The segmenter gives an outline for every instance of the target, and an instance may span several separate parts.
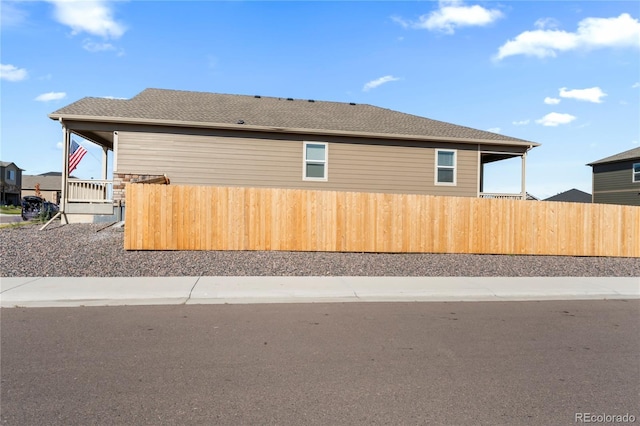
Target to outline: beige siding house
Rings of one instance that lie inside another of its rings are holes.
[[[57,204],[59,203],[61,194],[61,186],[62,178],[60,174],[50,173],[37,175],[23,175],[22,189],[21,192],[22,197],[29,196],[33,196],[37,195],[36,185],[38,185],[41,197],[47,201]]]
[[[51,119],[60,120],[67,147],[72,133],[103,147],[106,174],[106,151],[113,150],[113,182],[103,179],[94,183],[112,199],[92,200],[89,204],[71,197],[73,183],[67,181],[63,204],[66,212],[97,212],[96,204],[121,203],[124,198],[124,184],[139,179],[166,175],[173,184],[285,188],[425,194],[476,197],[505,197],[526,199],[524,174],[526,154],[537,143],[368,105],[283,98],[148,89],[129,100],[84,98],[49,115]],[[517,194],[488,194],[483,191],[484,164],[514,157],[522,157],[522,173],[513,179],[522,179],[522,191]]]

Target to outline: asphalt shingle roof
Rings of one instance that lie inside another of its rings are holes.
[[[630,160],[635,159],[640,159],[640,147],[638,147],[601,159],[588,164],[590,166],[600,164],[610,163],[614,162]]]
[[[11,165],[12,164],[17,168],[21,170],[23,170],[15,164],[16,163],[10,162],[0,161],[0,166],[3,167],[7,167]]]
[[[590,203],[592,202],[592,198],[591,194],[584,192],[574,188],[570,190],[557,194],[544,200],[545,201],[571,202]]]
[[[249,126],[365,133],[395,134],[410,136],[453,138],[469,140],[480,140],[538,144],[520,139],[431,119],[365,104],[357,104],[285,98],[237,95],[158,89],[145,90],[129,100],[88,97],[81,99],[50,114],[51,118],[74,116],[97,118],[183,122],[217,125],[232,125],[243,124]]]
[[[40,183],[40,190],[61,190],[61,186],[62,180],[61,176],[53,176],[31,175],[22,175],[22,189],[31,189],[35,188],[36,183]]]

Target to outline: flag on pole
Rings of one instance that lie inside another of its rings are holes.
[[[69,174],[76,168],[81,160],[87,152],[87,150],[76,142],[76,141],[72,139],[71,144],[69,158]]]

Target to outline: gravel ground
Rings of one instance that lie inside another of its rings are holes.
[[[64,226],[53,224],[45,230],[39,231],[40,224],[0,229],[2,248],[0,259],[0,277],[30,276],[211,276],[446,276],[640,276],[640,258],[495,255],[347,253],[236,251],[124,251],[123,246],[124,230],[98,225],[75,224]]]

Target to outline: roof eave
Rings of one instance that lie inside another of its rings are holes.
[[[203,128],[226,130],[238,130],[260,132],[269,132],[303,134],[356,137],[365,138],[408,140],[438,142],[447,142],[467,144],[484,144],[518,146],[531,148],[540,146],[539,143],[515,140],[511,141],[473,138],[442,137],[419,135],[348,131],[282,127],[272,126],[261,126],[242,124],[219,123],[184,121],[178,121],[155,119],[141,119],[125,117],[104,117],[77,115],[68,115],[52,113],[47,116],[53,120],[67,120],[91,122],[101,122],[161,126]]]
[[[590,163],[586,164],[587,166],[591,166],[609,164],[617,163],[622,162],[628,162],[633,161],[640,160],[640,157],[627,157],[629,158],[618,159],[606,161],[604,160],[600,160]]]

